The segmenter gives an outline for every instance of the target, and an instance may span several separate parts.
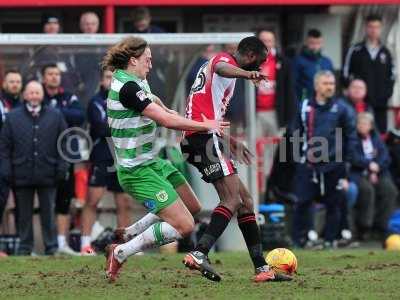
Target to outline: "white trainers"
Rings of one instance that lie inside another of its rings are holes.
[[[63,246],[65,247],[59,248],[58,249],[56,253],[62,255],[78,256],[82,255],[78,252],[76,252],[67,245]]]

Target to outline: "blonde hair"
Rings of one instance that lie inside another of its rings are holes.
[[[103,59],[102,64],[102,69],[108,69],[112,71],[116,69],[126,69],[129,61],[132,56],[136,58],[140,57],[148,46],[147,42],[143,39],[139,37],[129,37],[124,39],[120,42],[110,48],[107,52]]]

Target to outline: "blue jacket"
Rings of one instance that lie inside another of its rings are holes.
[[[302,164],[307,163],[317,171],[322,173],[330,171],[338,167],[343,167],[345,162],[351,162],[355,159],[355,153],[353,150],[357,142],[355,122],[355,115],[349,106],[342,99],[332,98],[324,105],[320,105],[316,103],[315,99],[309,100],[305,99],[300,105],[295,119],[289,129],[294,138],[293,147],[294,160],[298,163]],[[311,159],[307,154],[314,154],[315,160]],[[302,142],[305,140],[309,141],[306,143]],[[298,143],[294,143],[297,139]]]
[[[106,105],[106,101],[108,93],[108,90],[101,88],[99,92],[93,97],[89,103],[87,111],[87,116],[90,127],[90,135],[92,139],[93,143],[92,151],[90,157],[90,161],[94,163],[102,161],[112,161],[113,157],[110,151],[106,138],[111,136],[110,131],[107,120]]]
[[[389,168],[391,161],[389,153],[386,146],[382,141],[377,131],[373,131],[370,136],[371,140],[374,150],[374,157],[371,159],[367,159],[363,151],[362,138],[359,134],[357,137],[357,142],[355,148],[357,155],[357,159],[353,161],[351,167],[350,172],[350,176],[353,181],[358,182],[361,177],[369,174],[368,170],[370,162],[375,162],[379,165],[380,169],[379,176],[385,176],[389,175]]]
[[[296,56],[293,61],[293,73],[295,85],[296,94],[298,101],[299,101],[305,98],[312,98],[314,95],[314,77],[317,72],[321,70],[327,70],[334,71],[332,62],[328,57],[324,56],[320,53],[315,54],[310,51],[305,47],[303,47],[299,55]]]
[[[43,104],[52,107],[60,111],[64,117],[68,128],[75,127],[81,127],[85,120],[85,116],[84,111],[79,101],[78,97],[74,94],[70,92],[66,91],[61,87],[60,87],[57,94],[53,96],[50,96],[44,87],[45,94]],[[79,161],[81,158],[78,139],[72,138],[70,147],[72,151],[65,153],[68,158],[75,161]]]
[[[50,96],[44,88],[45,94],[43,103],[50,106],[60,110],[64,117],[67,123],[68,127],[77,127],[82,126],[85,120],[84,110],[82,108],[78,98],[75,94],[69,92],[60,87],[58,92],[55,96]]]

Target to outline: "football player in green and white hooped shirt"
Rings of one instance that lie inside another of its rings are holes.
[[[157,157],[157,152],[154,146],[157,124],[169,128],[179,130],[204,131],[212,131],[221,133],[223,129],[229,126],[228,122],[209,120],[204,117],[203,122],[199,122],[186,119],[178,115],[164,106],[159,98],[152,94],[146,78],[152,66],[150,48],[145,40],[137,37],[129,37],[109,49],[103,61],[103,67],[114,71],[111,87],[107,101],[107,113],[117,161],[117,172],[119,181],[123,189],[148,209],[149,213],[136,223],[127,228],[117,229],[116,234],[126,243],[120,244],[112,244],[107,247],[107,256],[106,275],[110,281],[114,281],[117,277],[123,263],[129,256],[154,246],[166,244],[190,234],[194,227],[194,221],[192,215],[200,211],[200,203],[183,176],[170,162]]]

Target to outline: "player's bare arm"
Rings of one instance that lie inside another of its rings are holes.
[[[154,103],[150,103],[143,111],[143,115],[144,115],[153,120],[162,126],[171,129],[179,130],[198,131],[204,131],[215,130],[218,134],[222,134],[223,130],[230,127],[230,123],[225,121],[210,120],[203,116],[203,122],[199,122],[190,120],[178,115],[172,114],[166,111],[161,107]]]
[[[162,101],[159,97],[153,94],[153,102],[160,106],[162,108],[168,113],[178,115],[178,112],[174,110],[168,108]]]
[[[232,78],[242,78],[252,80],[265,80],[267,79],[266,75],[261,73],[258,71],[247,71],[243,69],[228,63],[222,62],[218,62],[215,66],[215,73],[223,77]]]

